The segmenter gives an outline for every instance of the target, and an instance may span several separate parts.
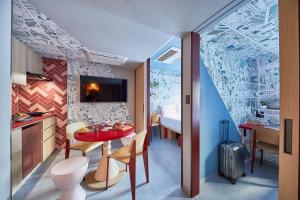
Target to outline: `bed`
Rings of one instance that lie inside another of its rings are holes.
[[[180,134],[181,132],[181,119],[177,117],[175,118],[170,117],[166,117],[162,116],[160,120],[161,125],[166,128],[171,130],[172,131]]]
[[[180,134],[181,132],[181,116],[180,112],[176,111],[176,106],[174,105],[159,105],[160,114],[161,114],[160,122],[161,126],[162,126],[176,133]]]

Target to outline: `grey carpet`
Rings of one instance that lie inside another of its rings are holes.
[[[137,164],[136,185],[136,199],[148,200],[165,199],[185,199],[189,198],[180,190],[180,149],[175,140],[161,140],[155,135],[149,149],[150,183],[146,184],[145,173],[142,159],[138,159]],[[277,169],[267,164],[262,167],[257,165],[253,175],[248,172],[248,176],[239,179],[237,183],[233,185],[223,178],[216,175],[214,175],[201,182],[201,195],[194,198],[201,200],[233,200],[237,199],[250,200],[269,200],[278,199],[277,182]],[[55,186],[50,177],[50,169],[58,162],[64,159],[64,151],[57,151],[31,175],[13,197],[16,200],[54,200],[59,198],[59,191]],[[119,183],[105,191],[92,191],[87,188],[83,181],[82,185],[86,191],[88,200],[104,199],[125,200],[131,200],[131,194],[129,177],[128,172]],[[101,156],[98,148],[87,155],[90,159],[89,170],[95,169]],[[114,141],[112,145],[114,149],[121,146],[120,141]],[[80,155],[81,152],[71,151],[71,156]]]

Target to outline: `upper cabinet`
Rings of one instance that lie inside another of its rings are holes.
[[[27,81],[26,71],[27,72],[29,72],[38,74],[42,74],[43,63],[41,57],[31,49],[26,47],[25,45],[13,36],[12,43],[12,50],[13,48],[12,57],[12,65],[13,83],[17,84],[26,85]]]
[[[27,48],[27,72],[36,73],[36,74],[40,74],[44,73],[42,71],[43,61],[42,63],[42,58],[36,53],[31,49],[29,48]]]
[[[14,37],[12,37],[12,68],[13,82],[17,84],[26,85],[26,49],[27,49],[25,45]]]

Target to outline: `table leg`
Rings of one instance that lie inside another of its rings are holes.
[[[105,141],[103,144],[103,156],[99,163],[98,167],[95,173],[95,180],[101,181],[105,181],[106,180],[107,168],[108,155],[111,154],[111,141]],[[117,176],[119,172],[119,169],[114,159],[110,159],[109,172],[109,179],[111,179]]]
[[[103,150],[100,154],[101,156],[102,152],[103,152],[102,158],[100,159],[99,164],[96,170],[95,171],[91,171],[90,173],[86,175],[85,180],[88,186],[93,189],[103,189],[106,187],[106,183],[107,165],[108,155],[111,154],[111,141],[105,141],[103,145]],[[110,186],[114,185],[119,182],[125,173],[125,170],[119,170],[119,168],[114,159],[110,159],[109,168],[108,186]]]

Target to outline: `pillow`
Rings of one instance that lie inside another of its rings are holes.
[[[160,105],[158,106],[160,110],[162,116],[167,117],[171,117],[173,118],[177,116],[179,114],[176,111],[176,106],[174,105]]]

